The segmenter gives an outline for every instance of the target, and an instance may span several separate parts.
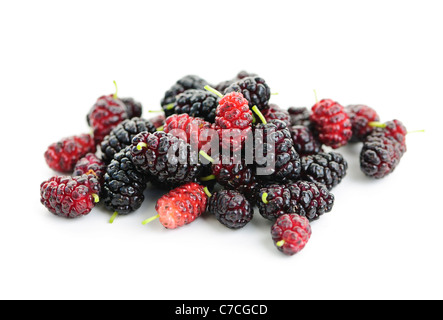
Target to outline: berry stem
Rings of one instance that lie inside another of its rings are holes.
[[[115,212],[114,213],[111,217],[109,221],[110,224],[112,224],[117,216],[118,216],[118,212],[117,211]]]
[[[314,88],[313,92],[314,90],[314,94],[316,103],[318,103],[318,99],[316,90]]]
[[[252,123],[255,124],[256,122],[256,118],[254,114],[255,113],[252,113],[252,117],[253,119]]]
[[[116,81],[114,80],[113,82],[115,86],[115,94],[114,92],[113,97],[116,101],[118,99],[117,92],[118,94],[118,89]]]
[[[285,241],[286,240],[281,240],[276,243],[277,247],[282,247],[284,245]]]
[[[275,93],[271,93],[271,95],[278,95],[280,93],[276,92]]]
[[[215,94],[221,98],[223,98],[223,96],[220,92],[208,85],[207,85],[203,88],[206,89],[208,91],[209,91]]]
[[[158,131],[164,131],[164,126],[161,126],[156,129]]]
[[[425,132],[424,128],[423,130],[420,130],[408,131],[407,134],[414,133],[424,133]]]
[[[92,193],[92,196],[94,200],[95,203],[98,203],[100,200],[98,195],[94,193],[93,195]]]
[[[257,107],[256,105],[252,107],[252,109],[257,115],[259,117],[263,124],[267,124],[267,122],[265,118],[258,108]]]
[[[171,103],[165,106],[166,111],[167,110],[171,110],[174,109],[174,103]]]
[[[162,110],[149,110],[146,112],[151,113],[156,113],[165,112]]]
[[[371,123],[370,121],[369,126],[374,127],[385,128],[386,126],[386,124],[384,123],[379,122],[375,121],[372,122]]]
[[[137,145],[137,150],[142,150],[142,148],[147,148],[148,145],[147,144],[143,142],[139,142]]]
[[[199,178],[201,179],[199,180],[204,182],[214,180],[216,178],[215,175],[210,175],[205,177]]]
[[[268,192],[267,194],[266,192],[262,194],[262,202],[266,204],[268,204],[267,198],[268,194]]]
[[[205,152],[202,149],[199,153],[200,155],[212,163],[214,163],[215,160],[211,157]]]
[[[158,218],[159,218],[160,215],[158,214],[154,216],[143,221],[142,224],[145,225]]]
[[[203,189],[207,196],[209,197],[213,196],[212,195],[208,189],[209,188],[205,187]]]

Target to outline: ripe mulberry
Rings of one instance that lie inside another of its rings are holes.
[[[321,150],[321,145],[319,141],[315,137],[309,127],[298,125],[289,128],[290,130],[293,143],[295,149],[300,156],[311,155],[319,153]]]
[[[164,110],[167,117],[173,114],[188,114],[193,117],[198,117],[203,119],[211,123],[214,123],[216,114],[216,109],[218,105],[219,98],[213,93],[206,90],[196,89],[189,89],[180,94],[176,96],[176,100],[173,108]]]
[[[367,135],[371,133],[374,128],[369,125],[371,122],[375,122],[379,121],[379,117],[375,110],[365,105],[350,105],[344,108],[349,117],[351,121],[352,125],[352,134],[351,142],[363,142]]]
[[[266,83],[264,79],[256,76],[254,77],[247,77],[240,80],[230,85],[224,92],[225,95],[232,92],[240,92],[249,103],[249,107],[251,108],[256,105],[259,110],[265,110],[268,106],[271,94],[271,91],[269,87]]]
[[[135,166],[140,170],[162,185],[169,187],[174,187],[189,182],[195,181],[199,176],[201,169],[201,165],[198,161],[198,152],[191,152],[191,146],[184,141],[165,132],[158,131],[154,133],[143,132],[134,137],[131,148],[131,153]]]
[[[126,107],[123,102],[119,99],[114,97],[114,95],[107,95],[99,98],[93,106],[87,116],[87,121],[93,130],[95,144],[98,145],[111,131],[115,127],[124,120],[128,118],[128,113]]]
[[[209,198],[208,211],[215,216],[218,221],[227,227],[233,229],[238,229],[244,227],[249,222],[250,222],[253,216],[253,211],[252,207],[244,195],[237,191],[233,190],[222,190],[215,193]]]
[[[74,168],[73,176],[80,176],[84,174],[88,174],[92,172],[97,178],[101,184],[104,178],[104,174],[106,170],[106,164],[93,153],[88,153],[82,158],[77,162]]]
[[[65,173],[69,173],[73,171],[75,164],[84,156],[88,153],[94,153],[96,150],[93,138],[88,134],[80,134],[82,135],[68,137],[50,145],[46,151],[44,156],[49,167],[54,170]]]
[[[248,71],[240,71],[234,79],[223,81],[216,85],[215,88],[216,90],[220,92],[224,92],[226,88],[227,88],[232,84],[238,81],[247,77],[254,77],[258,75],[251,73],[246,72]]]
[[[131,145],[133,138],[138,134],[142,132],[156,132],[156,129],[154,125],[151,121],[139,118],[135,118],[131,119],[127,119],[122,122],[114,128],[112,130],[104,139],[101,143],[100,146],[102,153],[102,158],[107,164],[113,159],[114,155],[127,146]]]
[[[218,161],[212,165],[212,172],[217,182],[225,188],[238,191],[246,196],[249,201],[253,204],[255,203],[255,196],[261,186],[260,182],[256,179],[255,172],[255,167],[251,164],[247,165],[244,159],[239,159],[234,156],[224,160],[221,154]]]
[[[309,219],[309,221],[317,220],[323,214],[332,210],[334,201],[334,197],[324,185],[300,180],[294,183],[283,185],[269,185],[260,189],[257,199],[261,199],[257,203],[261,215],[268,220],[275,220],[280,216],[287,213],[296,213]]]
[[[142,107],[141,103],[136,101],[132,98],[120,98],[121,102],[125,105],[128,117],[128,119],[137,118],[141,117],[142,113]]]
[[[322,152],[317,154],[302,157],[301,162],[302,163],[301,178],[304,180],[324,184],[330,191],[335,186],[340,183],[346,174],[348,166],[347,162],[342,155],[336,152],[330,152],[328,153]]]
[[[315,104],[312,108],[312,113],[310,117],[311,122],[314,124],[315,128],[318,133],[318,137],[320,142],[335,149],[347,144],[352,135],[352,124],[347,114],[342,106],[333,100],[328,99],[324,99]]]
[[[305,107],[291,107],[287,110],[290,116],[291,125],[293,126],[298,125],[309,127],[311,126],[310,118],[311,112]]]
[[[291,121],[290,116],[288,112],[288,111],[279,108],[277,105],[273,104],[269,104],[269,106],[265,109],[261,111],[263,115],[267,122],[271,121],[272,120],[280,120],[284,122],[289,128],[291,124]]]
[[[262,138],[263,143],[255,146],[256,156],[255,158],[257,170],[257,178],[264,181],[287,182],[285,181],[295,180],[299,177],[301,169],[300,158],[298,154],[294,149],[291,134],[284,122],[279,120],[273,120],[265,124],[258,124],[255,128],[255,139]]]
[[[81,216],[87,215],[92,209],[98,201],[98,195],[100,192],[100,184],[95,175],[91,174],[88,175],[84,174],[84,175],[72,177],[68,176],[55,176],[41,184],[40,188],[41,202],[49,211],[56,215],[68,218],[75,218]]]
[[[305,246],[309,240],[312,232],[308,219],[302,216],[295,214],[284,214],[277,219],[272,228],[271,231],[272,238],[277,248],[286,255],[293,255],[301,251]]]
[[[195,75],[187,75],[176,82],[165,94],[161,102],[161,105],[166,113],[168,110],[168,105],[170,105],[176,101],[176,96],[181,93],[189,89],[203,89],[208,83],[207,81]]]
[[[143,190],[144,192],[148,180],[145,174],[138,171],[132,161],[130,150],[131,146],[129,146],[115,154],[113,159],[107,167],[104,177],[103,192],[102,196],[103,202],[107,208],[122,215],[128,214],[138,209],[142,204],[144,200]]]

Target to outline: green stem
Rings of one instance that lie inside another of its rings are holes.
[[[265,118],[258,108],[257,107],[256,105],[252,107],[252,109],[257,115],[259,117],[263,124],[267,124],[267,122]]]
[[[276,92],[275,93],[271,93],[271,95],[278,95],[280,93]]]
[[[408,131],[407,134],[414,133],[422,133],[426,131],[424,130],[415,130],[413,131]]]
[[[98,203],[99,201],[100,200],[98,195],[94,193],[93,195],[92,193],[92,196],[94,200],[95,203]]]
[[[165,106],[166,111],[167,110],[171,110],[174,109],[175,104],[173,103],[171,103]]]
[[[266,192],[262,194],[262,202],[266,204],[268,204],[267,198],[268,194],[268,192],[267,194]]]
[[[216,178],[215,175],[210,175],[205,177],[199,178],[201,179],[199,180],[204,182],[214,180]]]
[[[145,225],[158,218],[159,218],[159,214],[156,215],[143,221],[142,224]]]
[[[313,92],[314,90],[314,94],[316,103],[318,103],[318,99],[316,90],[314,88]]]
[[[384,123],[379,122],[375,121],[374,122],[370,122],[369,125],[369,126],[374,127],[385,128],[386,126],[386,124]]]
[[[252,117],[253,119],[252,123],[255,124],[256,122],[256,118],[254,114],[255,113],[252,113]]]
[[[117,216],[118,216],[118,212],[117,211],[115,212],[114,213],[111,217],[109,221],[110,224],[112,224]]]
[[[209,197],[213,196],[212,195],[208,189],[209,188],[205,187],[203,189],[207,196]]]
[[[139,142],[137,145],[137,150],[142,150],[142,148],[147,148],[148,145],[147,144],[143,142]]]
[[[159,113],[164,111],[162,110],[149,110],[146,112],[151,113]]]
[[[118,89],[116,81],[114,80],[113,82],[115,86],[115,94],[114,92],[113,97],[115,100],[118,99],[117,92],[118,94]]]
[[[158,131],[164,131],[164,126],[161,126],[156,129]]]
[[[223,98],[223,96],[220,92],[208,85],[207,85],[203,88],[206,89],[208,91],[209,91],[215,94],[221,98]]]
[[[286,240],[281,240],[276,243],[277,247],[282,247],[284,245],[285,241]]]
[[[199,153],[200,155],[212,163],[214,163],[215,160],[211,157],[205,152],[202,149]]]

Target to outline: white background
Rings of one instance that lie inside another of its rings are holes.
[[[443,299],[442,171],[441,130],[443,74],[442,3],[437,1],[257,1],[77,1],[70,4],[58,1],[2,1],[0,7],[1,176],[0,263],[0,299],[10,299],[389,299]],[[100,207],[81,219],[67,220],[52,215],[39,203],[39,184],[55,174],[46,165],[43,154],[49,144],[63,137],[90,131],[84,118],[98,96],[113,93],[113,80],[118,81],[120,97],[131,96],[143,103],[145,109],[157,109],[164,92],[179,78],[187,74],[197,74],[213,83],[232,78],[242,69],[260,74],[279,95],[271,99],[282,107],[311,106],[314,102],[313,88],[317,90],[319,98],[332,98],[343,104],[364,103],[376,109],[384,121],[399,118],[411,130],[426,129],[426,133],[410,134],[407,138],[408,150],[394,174],[380,181],[369,180],[359,171],[360,144],[340,149],[349,163],[348,176],[334,191],[336,201],[332,212],[312,224],[313,234],[306,248],[297,256],[287,257],[276,250],[270,238],[270,224],[258,214],[243,230],[231,231],[208,215],[178,230],[165,230],[158,221],[143,227],[141,221],[155,214],[154,205],[161,192],[147,190],[144,206],[132,215],[117,218],[113,225],[107,224],[110,214]]]

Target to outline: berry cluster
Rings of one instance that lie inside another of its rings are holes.
[[[350,142],[364,142],[360,157],[361,170],[369,177],[381,178],[394,171],[406,149],[406,128],[398,119],[380,124],[378,113],[364,105],[352,105],[345,107],[330,99],[324,99],[315,103],[311,109],[300,107],[281,108],[270,102],[271,91],[267,82],[257,75],[242,70],[235,78],[221,82],[213,88],[203,78],[193,75],[182,77],[165,93],[161,103],[161,114],[151,119],[142,119],[142,105],[131,98],[118,98],[117,93],[100,96],[87,115],[87,121],[92,133],[72,136],[50,145],[44,155],[49,167],[66,175],[52,177],[40,185],[41,203],[55,215],[71,218],[87,215],[99,201],[112,215],[110,223],[119,215],[127,215],[139,209],[143,204],[148,183],[167,191],[157,201],[155,208],[158,214],[142,222],[146,224],[156,219],[167,229],[174,229],[189,224],[204,214],[212,215],[223,225],[231,229],[242,229],[253,219],[254,207],[258,209],[261,216],[272,222],[271,235],[276,248],[287,255],[293,255],[304,248],[311,236],[311,223],[332,210],[335,198],[331,192],[346,176],[348,164],[341,154],[326,148],[338,149]]]

